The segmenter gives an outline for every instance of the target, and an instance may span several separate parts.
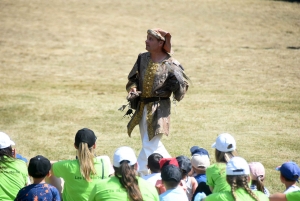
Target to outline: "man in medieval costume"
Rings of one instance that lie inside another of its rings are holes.
[[[139,167],[138,171],[140,175],[144,175],[148,173],[147,162],[147,157],[153,153],[159,153],[165,158],[171,157],[161,141],[163,134],[169,135],[171,102],[170,97],[177,101],[182,100],[188,89],[187,75],[185,76],[183,68],[178,61],[171,56],[171,35],[169,32],[157,28],[147,30],[147,38],[145,42],[147,52],[139,54],[138,58],[128,76],[128,82],[126,86],[128,93],[127,100],[137,103],[130,106],[136,110],[127,126],[129,136],[130,136],[135,126],[139,124],[142,143],[142,148],[138,157],[138,163]]]

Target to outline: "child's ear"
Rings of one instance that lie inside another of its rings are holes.
[[[247,182],[249,183],[251,180],[251,176],[249,174],[247,177]]]
[[[46,177],[50,177],[51,175],[51,170],[49,170],[48,175],[47,173]]]

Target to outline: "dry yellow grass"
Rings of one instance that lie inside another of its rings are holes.
[[[147,28],[160,27],[170,31],[173,36],[174,57],[180,61],[193,82],[184,100],[172,108],[171,136],[163,138],[165,145],[172,155],[189,155],[189,149],[193,144],[207,148],[213,157],[213,151],[210,147],[217,135],[223,132],[229,132],[236,138],[239,154],[249,161],[261,161],[267,169],[266,185],[272,193],[285,190],[274,167],[288,160],[294,160],[300,165],[300,49],[300,4],[277,1],[258,0],[228,1],[211,0],[195,1],[135,1],[129,0],[117,1],[75,1],[1,0],[0,6],[0,130],[8,133],[15,142],[18,152],[28,158],[41,154],[51,159],[68,159],[74,157],[73,139],[77,130],[83,127],[88,127],[95,131],[98,137],[97,153],[112,156],[115,149],[122,145],[129,145],[138,152],[141,145],[137,128],[131,138],[127,137],[126,130],[128,119],[122,119],[123,113],[116,110],[126,102],[125,84],[127,75],[139,53],[144,51],[144,43]]]

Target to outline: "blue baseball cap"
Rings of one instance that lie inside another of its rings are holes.
[[[203,148],[201,148],[198,146],[194,146],[190,148],[190,151],[192,156],[196,154],[199,155],[207,155],[209,158],[209,154],[207,150]]]
[[[294,162],[290,161],[290,162],[283,163],[282,165],[276,168],[276,170],[280,171],[283,176],[287,179],[293,181],[295,181],[300,182],[298,181],[300,174],[300,169],[298,165]]]

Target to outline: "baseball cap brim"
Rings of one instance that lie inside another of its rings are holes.
[[[11,140],[10,139],[10,145],[12,146],[16,144]]]

